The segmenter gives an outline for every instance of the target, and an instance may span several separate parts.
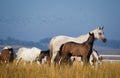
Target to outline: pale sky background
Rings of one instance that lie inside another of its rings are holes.
[[[29,41],[37,41],[44,38],[49,37],[53,37],[57,35],[66,35],[75,37],[80,35],[85,34],[99,26],[104,25],[105,30],[104,28],[105,36],[109,39],[120,40],[120,0],[0,0],[0,39],[4,39],[8,37],[12,37],[17,39]]]

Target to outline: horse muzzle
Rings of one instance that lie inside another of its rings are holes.
[[[108,40],[106,38],[103,38],[101,39],[104,43]]]

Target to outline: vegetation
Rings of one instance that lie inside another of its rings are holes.
[[[6,66],[7,65],[0,64],[0,78],[119,78],[120,76],[120,63],[114,63],[104,62],[102,68],[95,69],[90,66],[86,67],[87,68],[82,68],[81,64],[76,62],[75,62],[73,66],[69,67],[70,66],[65,66],[57,67],[59,66],[53,67],[49,67],[51,66],[44,64],[46,65],[40,65],[40,66],[35,63],[33,65],[29,65],[31,64],[29,63],[24,66],[22,66],[24,65],[20,63],[18,66],[15,66],[15,62],[12,64],[10,64]]]

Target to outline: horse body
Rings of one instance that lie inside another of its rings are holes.
[[[90,34],[84,34],[86,35],[82,35],[78,37],[74,37],[64,36],[57,36],[52,38],[50,42],[50,47],[49,45],[51,59],[51,63],[53,63],[58,52],[61,45],[67,42],[73,41],[74,42],[78,43],[82,43],[86,41],[88,39],[89,35]],[[106,42],[106,38],[104,36],[103,27],[100,27],[96,29],[90,32],[93,33],[94,33],[95,39],[95,40],[98,39],[103,40],[101,41]]]
[[[89,33],[90,36],[89,36],[88,40],[83,43],[69,42],[68,42],[64,44],[60,47],[60,52],[63,52],[61,53],[62,55],[62,60],[65,60],[67,57],[67,61],[70,60],[71,55],[72,56],[82,56],[82,59],[84,63],[88,63],[90,56],[92,52],[93,45],[94,39],[94,34],[92,33],[93,34]]]
[[[26,62],[31,62],[32,65],[32,62],[36,60],[36,59],[39,55],[41,51],[41,49],[34,47],[32,48],[20,48],[16,54],[17,56],[16,60],[17,59],[16,65],[18,65],[18,64],[20,60],[21,59],[25,61]]]

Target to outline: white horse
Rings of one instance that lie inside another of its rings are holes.
[[[89,35],[89,32],[88,34],[82,35],[78,37],[74,37],[64,36],[58,36],[54,37],[51,39],[49,47],[50,51],[51,61],[51,65],[53,63],[56,56],[59,51],[60,46],[65,43],[71,41],[79,43],[83,43],[84,42],[88,39]],[[95,39],[95,40],[99,39],[103,41],[104,42],[106,42],[106,38],[104,36],[103,28],[105,27],[98,27],[98,28],[93,30],[93,31],[90,32],[93,33],[94,33]]]
[[[41,53],[41,49],[34,47],[30,48],[26,48],[22,47],[24,48],[19,48],[18,52],[16,53],[17,57],[16,58],[17,60],[16,65],[18,65],[18,63],[19,63],[21,59],[25,61],[24,64],[25,66],[26,62],[30,62],[32,66],[32,62],[35,61],[36,61],[36,59],[39,55]],[[39,63],[39,62],[38,61],[38,63]]]

